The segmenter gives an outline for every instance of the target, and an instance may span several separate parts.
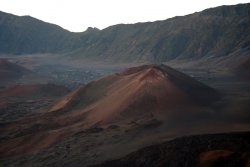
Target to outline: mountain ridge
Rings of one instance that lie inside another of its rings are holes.
[[[11,54],[18,55],[22,54],[41,53],[56,53],[69,50],[69,48],[74,48],[73,43],[71,43],[71,40],[76,40],[77,35],[64,29],[57,25],[45,22],[41,20],[34,18],[30,16],[18,16],[4,12],[0,12],[0,54]]]
[[[13,29],[13,25],[3,24],[3,21],[0,21],[0,53],[5,54],[53,53],[66,55],[66,58],[73,60],[84,60],[131,63],[132,62],[167,62],[173,60],[185,60],[192,61],[201,59],[225,57],[225,56],[232,55],[234,61],[238,57],[246,57],[249,53],[250,44],[249,46],[250,37],[249,33],[250,21],[250,3],[227,6],[222,6],[205,10],[184,16],[178,16],[165,20],[150,22],[131,24],[120,24],[111,26],[101,30],[90,28],[83,32],[79,33],[68,32],[59,27],[54,27],[50,24],[38,22],[48,31],[46,32],[40,27],[33,29],[37,24],[31,24],[29,33],[26,33],[27,25],[17,31]]]

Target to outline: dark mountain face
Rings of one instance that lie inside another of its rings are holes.
[[[99,34],[95,37],[91,36],[91,42],[84,44],[83,42],[83,47],[74,54],[76,55],[92,58],[106,58],[115,61],[125,61],[129,62],[134,61],[154,61],[158,62],[171,60],[176,58],[181,59],[196,59],[207,56],[224,56],[237,50],[249,48],[249,44],[247,43],[250,39],[249,33],[250,21],[249,17],[250,5],[246,4],[247,5],[229,6],[225,6],[207,10],[182,17],[175,17],[164,21],[160,21],[149,23],[144,23],[129,25],[120,25],[112,26],[99,32]]]
[[[121,24],[109,27],[101,31],[97,29],[90,28],[86,31],[82,33],[71,33],[57,26],[42,22],[30,17],[19,17],[3,13],[0,14],[0,53],[7,53],[19,54],[32,53],[66,53],[71,57],[80,59],[105,60],[113,62],[158,62],[167,61],[175,59],[181,59],[196,60],[205,57],[213,56],[218,57],[226,56],[237,51],[241,54],[249,52],[250,30],[250,4],[242,4],[233,6],[224,6],[206,10],[205,11],[181,17],[175,17],[167,20],[148,23],[140,23],[128,25]]]
[[[76,48],[76,42],[78,38],[78,35],[71,32],[67,31],[56,25],[50,24],[36,19],[29,16],[21,16],[21,17],[5,13],[0,11],[0,53],[5,54],[18,54],[41,53],[50,53],[68,51]]]

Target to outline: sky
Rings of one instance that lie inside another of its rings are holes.
[[[0,0],[0,11],[6,12],[21,16],[24,15],[29,15],[31,16],[47,22],[56,24],[68,30],[75,32],[80,32],[84,31],[89,27],[94,27],[102,29],[112,25],[123,23],[125,24],[132,23],[162,20],[176,16],[180,16],[204,10],[204,9],[223,5],[230,5],[242,3],[249,3],[250,0]]]

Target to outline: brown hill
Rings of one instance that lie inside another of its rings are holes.
[[[46,112],[41,115],[21,120],[11,123],[2,124],[0,130],[0,139],[4,141],[0,146],[0,155],[5,156],[21,154],[42,149],[48,147],[54,143],[66,137],[73,136],[79,133],[93,133],[101,131],[105,128],[115,125],[119,127],[127,126],[133,128],[133,124],[139,124],[146,128],[158,126],[165,123],[169,124],[177,122],[180,123],[185,119],[191,118],[193,121],[198,120],[193,116],[203,114],[204,108],[209,106],[219,98],[218,93],[213,89],[199,82],[184,74],[164,65],[146,65],[127,69],[119,73],[115,73],[101,78],[92,82],[73,91],[59,100]]]
[[[217,100],[219,96],[217,92],[211,88],[165,65],[145,65],[140,67],[130,68],[125,70],[120,73],[116,73],[92,82],[86,86],[79,89],[71,93],[60,100],[49,110],[49,112],[62,111],[66,112],[62,118],[57,120],[63,122],[64,118],[68,120],[81,117],[85,120],[84,123],[91,126],[98,124],[102,124],[118,122],[122,120],[132,121],[151,118],[162,118],[162,116],[175,116],[184,114],[188,116],[189,108],[193,113],[201,106],[208,105]]]

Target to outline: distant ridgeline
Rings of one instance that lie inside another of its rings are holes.
[[[105,29],[101,30],[94,28],[88,28],[85,32],[77,33],[70,32],[56,25],[50,24],[36,19],[29,16],[17,16],[0,12],[0,54],[13,54],[15,55],[41,53],[64,53],[75,58],[84,58],[96,60],[109,60],[115,62],[160,62],[176,59],[197,59],[208,56],[225,56],[235,52],[249,52],[250,44],[250,3],[231,6],[223,6],[206,10],[185,16],[180,17],[176,17],[162,21],[132,24],[122,24],[111,26]]]

